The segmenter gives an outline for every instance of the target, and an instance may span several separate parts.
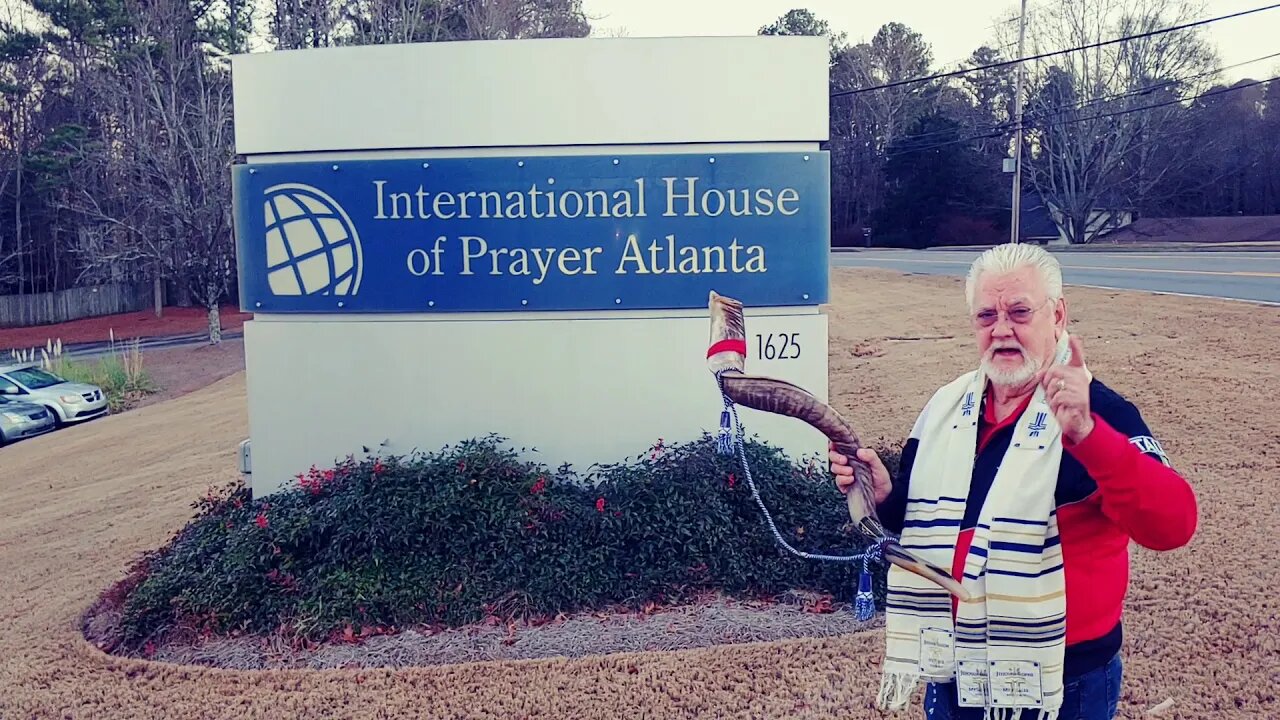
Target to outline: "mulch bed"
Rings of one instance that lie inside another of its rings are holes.
[[[161,318],[157,318],[152,310],[80,319],[63,323],[19,328],[0,328],[0,350],[37,348],[45,346],[48,341],[61,339],[64,346],[70,344],[109,341],[112,331],[117,341],[132,339],[208,332],[208,313],[202,308],[165,307]],[[221,326],[224,333],[240,331],[245,321],[252,318],[252,313],[243,313],[235,306],[227,306],[220,309]]]

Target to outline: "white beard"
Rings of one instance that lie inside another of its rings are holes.
[[[984,356],[981,363],[981,369],[993,384],[1005,386],[1017,386],[1022,385],[1033,379],[1040,368],[1040,361],[1027,355],[1025,350],[1020,347],[1016,348],[1022,353],[1023,361],[1021,366],[1013,370],[1003,370],[993,367],[993,355],[996,350],[1013,347],[1013,346],[992,346]]]

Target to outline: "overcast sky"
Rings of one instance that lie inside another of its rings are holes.
[[[834,32],[845,32],[852,43],[871,38],[881,25],[897,20],[920,33],[932,48],[936,67],[956,62],[993,36],[993,24],[1016,17],[1020,3],[1010,0],[583,0],[583,5],[599,35],[619,31],[631,37],[706,35],[751,35],[793,8],[806,8],[828,22]],[[1206,30],[1218,49],[1223,65],[1231,65],[1280,51],[1280,8],[1209,24]],[[1280,75],[1280,56],[1223,71],[1228,81],[1246,77],[1262,79]],[[1206,11],[1202,17],[1213,17],[1271,4],[1266,0],[1203,0]],[[1030,18],[1037,4],[1062,0],[1028,0]]]

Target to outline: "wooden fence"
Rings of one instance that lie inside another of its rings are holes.
[[[0,328],[36,326],[117,313],[140,311],[152,307],[155,302],[151,283],[133,284],[111,284],[74,288],[57,292],[22,295],[0,295]]]

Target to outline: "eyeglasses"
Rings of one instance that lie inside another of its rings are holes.
[[[1050,302],[1047,300],[1038,306],[1032,308],[1022,304],[1016,305],[1008,310],[1005,315],[1013,324],[1025,324],[1030,322],[1037,311]],[[996,323],[1000,315],[999,311],[992,309],[984,309],[973,316],[974,323],[982,327],[990,327]]]

